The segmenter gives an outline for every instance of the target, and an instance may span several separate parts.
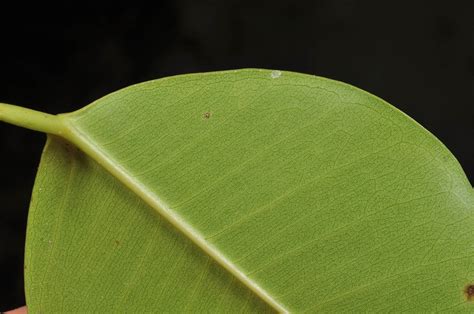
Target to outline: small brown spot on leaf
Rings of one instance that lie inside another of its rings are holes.
[[[117,246],[121,245],[120,244],[120,241],[118,240],[116,240],[114,241]]]
[[[205,119],[209,119],[211,116],[211,112],[206,112],[203,114],[203,118]]]
[[[466,286],[465,290],[465,294],[468,301],[474,301],[474,284],[470,284]]]

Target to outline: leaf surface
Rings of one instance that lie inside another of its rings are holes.
[[[346,84],[317,77],[288,72],[261,70],[239,70],[171,77],[132,86],[111,94],[76,112],[60,116],[67,126],[66,141],[52,135],[48,138],[35,184],[29,216],[25,266],[27,303],[32,312],[81,311],[263,312],[268,311],[323,312],[346,311],[474,311],[474,305],[467,297],[466,287],[474,281],[474,192],[456,159],[436,138],[407,116],[376,97]]]

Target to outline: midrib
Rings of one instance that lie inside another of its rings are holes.
[[[208,255],[218,264],[231,274],[254,293],[258,297],[278,312],[285,313],[289,312],[286,308],[275,300],[271,295],[243,273],[240,269],[229,260],[216,248],[205,240],[203,236],[175,212],[170,209],[158,196],[139,181],[137,180],[115,161],[103,151],[84,133],[65,117],[61,118],[66,128],[65,133],[61,135],[71,142],[99,164],[118,180],[150,206],[155,210],[178,230]]]

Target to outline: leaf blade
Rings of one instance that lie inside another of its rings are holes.
[[[447,237],[473,235],[468,231],[465,235],[447,227],[451,222],[457,229],[461,224],[467,231],[472,224],[472,190],[460,166],[444,146],[425,130],[401,113],[377,98],[346,85],[327,80],[285,72],[275,78],[270,71],[249,70],[170,78],[135,86],[105,97],[89,107],[65,117],[110,159],[156,195],[204,239],[246,276],[291,310],[336,310],[345,304],[353,309],[372,301],[371,310],[379,310],[388,304],[399,305],[396,300],[387,296],[381,304],[377,278],[405,272],[414,263],[422,264],[425,258],[435,256],[441,262],[447,255],[439,251]],[[451,288],[448,304],[462,300],[461,274],[472,272],[472,267],[462,264],[473,259],[468,255],[453,266],[457,289]],[[432,291],[416,295],[422,281],[412,279],[414,290],[406,302],[416,310],[442,309],[443,303],[421,303]],[[356,302],[340,297],[348,294],[346,286],[372,289]],[[455,252],[469,252],[472,241],[456,242]],[[383,244],[389,242],[401,255],[395,255]],[[434,215],[442,217],[448,223],[440,227]],[[398,238],[409,244],[407,249],[395,243]],[[289,225],[293,215],[297,216],[297,224]],[[399,234],[399,227],[407,228],[407,234]],[[357,270],[356,274],[349,273],[348,265]],[[114,119],[106,121],[113,109]],[[280,251],[280,260],[271,260]],[[404,216],[413,214],[412,223]],[[183,96],[175,100],[177,91]],[[341,268],[345,277],[336,272]],[[414,236],[423,240],[416,243]]]

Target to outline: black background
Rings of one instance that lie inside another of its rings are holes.
[[[447,1],[413,2],[406,6],[385,1],[272,1],[258,4],[254,1],[232,0],[211,1],[179,0],[155,2],[153,6],[100,8],[61,7],[47,12],[32,7],[0,10],[0,101],[24,106],[52,113],[68,112],[77,109],[106,94],[134,83],[176,74],[251,67],[291,70],[328,77],[355,85],[381,97],[408,114],[441,139],[459,160],[472,184],[474,176],[474,2]],[[45,135],[0,123],[0,310],[24,304],[22,268],[25,228],[30,195]]]

